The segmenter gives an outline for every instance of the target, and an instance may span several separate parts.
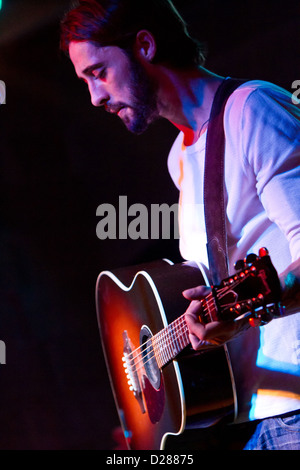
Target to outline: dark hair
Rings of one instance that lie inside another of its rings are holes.
[[[61,38],[60,47],[68,55],[70,41],[90,41],[103,46],[114,45],[128,51],[132,46],[137,33],[142,29],[146,29],[154,35],[157,45],[157,53],[153,62],[167,63],[178,68],[200,65],[204,63],[203,45],[189,35],[186,23],[170,0],[124,0],[79,0],[66,14],[61,23]]]

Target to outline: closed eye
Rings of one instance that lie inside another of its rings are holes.
[[[95,79],[105,80],[106,78],[107,73],[106,72],[106,68],[103,67],[103,68],[95,70],[94,70],[92,74]]]

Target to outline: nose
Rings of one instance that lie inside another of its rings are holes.
[[[102,84],[89,83],[89,90],[91,98],[91,101],[92,105],[97,107],[102,106],[109,100],[109,95]]]

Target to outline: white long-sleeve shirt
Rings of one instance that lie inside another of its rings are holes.
[[[230,272],[234,272],[233,266],[236,260],[244,258],[248,252],[258,253],[259,247],[267,247],[275,267],[280,274],[292,261],[300,258],[300,109],[293,103],[291,94],[271,83],[260,81],[249,81],[240,86],[228,99],[224,112],[225,148],[225,195],[229,264]],[[252,329],[236,340],[231,348],[232,363],[238,391],[239,420],[264,418],[300,409],[300,313],[275,320],[258,329]],[[173,145],[168,158],[168,166],[171,177],[180,191],[179,208],[180,250],[184,259],[197,261],[207,267],[206,238],[203,199],[203,183],[206,135],[206,130],[194,144],[186,148],[183,143],[183,133],[179,134]]]

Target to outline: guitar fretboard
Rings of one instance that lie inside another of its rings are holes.
[[[152,337],[152,347],[159,368],[163,367],[167,363],[175,358],[186,346],[190,344],[188,329],[185,319],[185,315],[182,315],[158,333]],[[217,310],[213,294],[209,293],[202,301],[202,311],[201,316],[205,323],[209,322],[217,318]]]
[[[171,360],[173,360],[190,342],[188,332],[188,328],[185,321],[184,314],[173,322],[168,325],[168,326],[152,337],[152,345],[156,360],[159,368],[161,368]]]

